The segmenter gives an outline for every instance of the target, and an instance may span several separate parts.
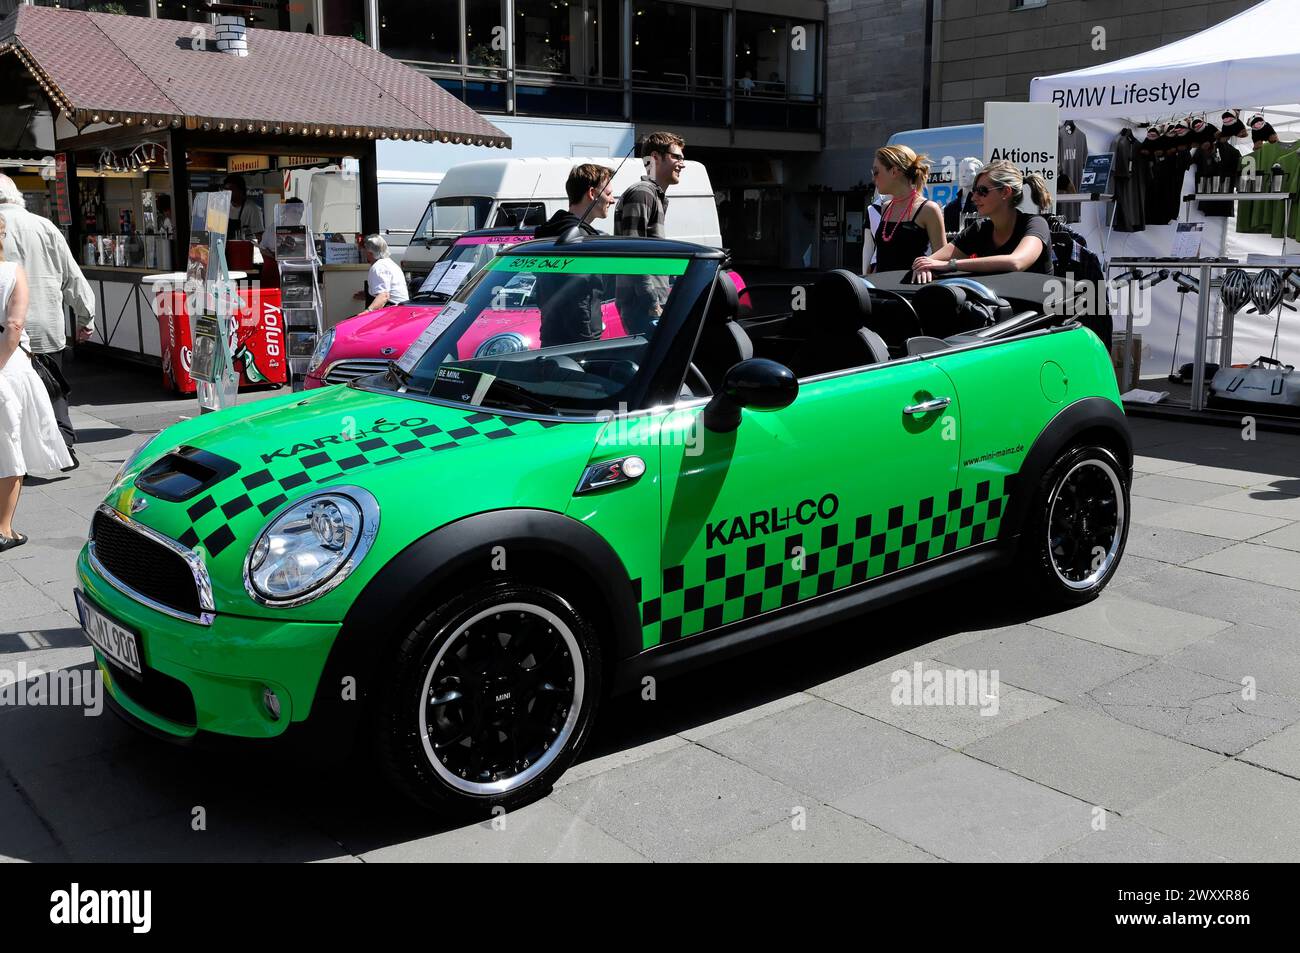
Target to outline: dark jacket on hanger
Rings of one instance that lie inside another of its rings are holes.
[[[959,190],[953,199],[944,206],[944,225],[946,233],[960,231],[962,227],[961,216],[968,214],[972,214],[976,212],[973,200],[973,194],[968,190]]]
[[[1113,229],[1120,232],[1134,232],[1145,230],[1145,190],[1139,167],[1137,143],[1129,130],[1123,130],[1112,143],[1110,148],[1114,154],[1114,165],[1112,172],[1116,208],[1114,214]]]

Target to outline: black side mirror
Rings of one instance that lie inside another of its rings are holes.
[[[748,407],[758,410],[772,410],[784,408],[793,402],[798,392],[798,381],[792,370],[777,362],[762,358],[753,358],[736,364],[726,372],[721,390],[711,400],[704,410],[703,421],[706,428],[714,432],[725,433],[734,431],[740,425],[742,408]]]

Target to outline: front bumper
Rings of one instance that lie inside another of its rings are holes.
[[[202,732],[249,738],[272,738],[283,734],[290,724],[305,721],[311,712],[321,674],[339,628],[338,624],[272,620],[217,614],[211,627],[181,620],[148,607],[123,594],[93,569],[84,546],[77,560],[77,575],[83,594],[102,611],[139,635],[144,679],[136,679],[96,649],[95,656],[109,696],[122,711],[151,730],[184,740]],[[272,718],[262,699],[268,686],[280,700],[279,719]]]

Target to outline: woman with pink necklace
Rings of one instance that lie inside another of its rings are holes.
[[[873,178],[878,192],[891,197],[882,211],[880,224],[873,237],[877,256],[872,272],[910,270],[914,260],[927,254],[927,250],[941,248],[946,241],[941,208],[936,202],[925,200],[920,192],[926,184],[930,167],[927,157],[918,155],[907,146],[895,145],[877,149],[872,168]]]

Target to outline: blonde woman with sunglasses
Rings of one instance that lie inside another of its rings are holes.
[[[929,256],[917,257],[912,266],[916,282],[926,282],[946,275],[1004,273],[1014,271],[1052,275],[1050,226],[1042,216],[1024,212],[1019,207],[1025,187],[1029,188],[1034,204],[1041,210],[1050,207],[1052,198],[1042,177],[1036,174],[1026,177],[1017,166],[1003,159],[984,166],[976,178],[972,193],[976,208],[983,219],[962,231],[957,237]]]

